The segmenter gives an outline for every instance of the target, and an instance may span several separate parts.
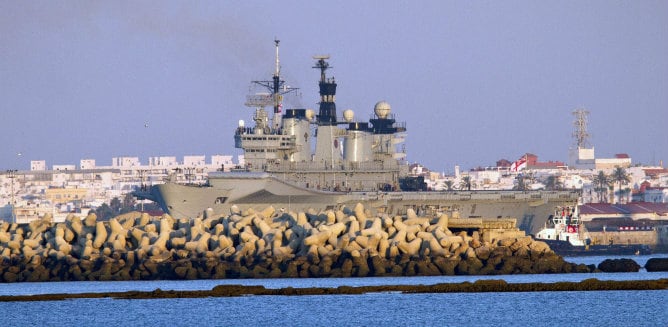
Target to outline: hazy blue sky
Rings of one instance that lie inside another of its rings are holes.
[[[502,158],[513,160],[530,151],[542,160],[568,160],[568,148],[573,145],[573,110],[584,107],[591,112],[589,130],[598,157],[610,157],[617,153],[628,153],[636,163],[668,163],[668,1],[436,1],[220,1],[202,2],[0,1],[0,169],[29,169],[29,160],[46,160],[48,164],[78,164],[81,158],[97,159],[97,165],[110,165],[112,156],[138,156],[144,163],[149,156],[235,154],[233,132],[239,119],[251,121],[252,110],[243,106],[250,80],[268,79],[273,71],[274,37],[281,39],[281,70],[291,86],[301,87],[301,108],[317,108],[317,71],[312,68],[315,54],[331,54],[331,73],[338,81],[337,104],[339,115],[345,109],[354,109],[356,117],[367,120],[376,101],[387,100],[408,129],[407,148],[409,162],[420,162],[434,170],[452,172],[455,163],[465,168],[489,165]]]

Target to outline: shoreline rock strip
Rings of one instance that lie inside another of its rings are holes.
[[[360,204],[354,207],[333,211],[284,212],[268,207],[260,211],[232,209],[230,215],[213,215],[209,212],[198,218],[151,217],[144,213],[131,213],[102,222],[93,213],[83,218],[71,214],[63,223],[52,223],[49,217],[26,224],[0,223],[0,282],[45,281],[191,279],[330,277],[473,275],[591,272],[597,267],[569,263],[551,251],[547,244],[513,231],[506,233],[454,228],[450,225],[459,219],[443,214],[421,217],[409,208],[406,216],[373,215]]]
[[[431,285],[391,285],[369,286],[341,286],[334,288],[321,288],[317,287],[301,288],[288,287],[273,289],[268,289],[263,286],[219,285],[208,291],[164,291],[160,289],[142,292],[136,291],[101,293],[46,294],[34,295],[0,296],[0,302],[55,301],[77,299],[106,298],[119,299],[154,299],[177,298],[230,297],[249,296],[247,295],[266,296],[276,295],[287,296],[322,295],[354,295],[383,292],[396,292],[404,294],[433,293],[473,293],[496,292],[544,292],[567,291],[598,291],[621,290],[663,290],[668,289],[668,279],[615,281],[603,281],[593,278],[577,282],[531,283],[508,283],[503,280],[479,280],[474,282],[452,283],[443,283]]]

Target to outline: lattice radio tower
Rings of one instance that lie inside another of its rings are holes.
[[[589,111],[582,109],[578,109],[572,112],[575,117],[576,117],[574,122],[575,130],[572,135],[575,139],[578,148],[587,148],[590,146],[589,141],[590,134],[587,133],[587,123],[588,119]]]

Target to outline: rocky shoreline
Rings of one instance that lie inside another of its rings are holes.
[[[452,283],[442,283],[431,285],[396,285],[362,286],[355,287],[347,286],[341,286],[334,288],[319,287],[297,288],[289,287],[273,289],[268,289],[263,286],[223,285],[215,286],[212,290],[192,291],[178,291],[157,289],[153,291],[136,291],[101,293],[69,293],[8,296],[0,296],[0,302],[35,301],[55,301],[77,299],[108,298],[129,300],[136,299],[163,299],[186,298],[221,297],[235,297],[252,295],[259,296],[269,296],[273,295],[286,296],[325,295],[355,295],[382,292],[396,292],[406,294],[429,293],[470,293],[493,292],[539,292],[562,291],[592,291],[615,290],[668,290],[668,279],[649,280],[603,281],[596,279],[587,279],[579,282],[529,283],[508,283],[503,280],[479,280],[474,282]]]
[[[190,279],[329,277],[526,274],[588,272],[594,271],[597,267],[567,263],[544,243],[515,233],[495,233],[463,227],[453,228],[451,222],[458,220],[443,214],[433,217],[419,217],[410,208],[405,216],[390,217],[386,215],[372,216],[360,204],[353,209],[345,208],[338,211],[286,213],[269,207],[261,211],[249,210],[242,212],[234,209],[230,215],[215,216],[206,211],[203,218],[189,219],[175,219],[166,214],[156,219],[138,212],[116,217],[107,222],[97,221],[94,214],[81,218],[70,214],[64,223],[52,224],[49,217],[24,225],[0,223],[0,282],[46,281]]]

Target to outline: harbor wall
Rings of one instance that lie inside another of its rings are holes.
[[[567,263],[543,242],[537,241],[517,230],[512,219],[489,224],[481,220],[478,227],[443,214],[436,216],[418,216],[410,209],[405,216],[372,215],[360,204],[354,207],[335,211],[282,212],[271,207],[261,210],[234,210],[228,215],[213,215],[210,210],[200,219],[175,219],[168,215],[154,219],[146,214],[132,213],[114,218],[107,222],[98,221],[93,213],[83,218],[71,214],[64,223],[52,223],[49,216],[29,224],[0,223],[0,282],[38,281],[187,279],[398,276],[433,275],[467,275],[590,272],[592,267]]]
[[[633,244],[644,244],[653,247],[660,247],[665,246],[657,230],[650,230],[646,231],[624,231],[588,232],[594,244],[622,244],[626,245]]]

